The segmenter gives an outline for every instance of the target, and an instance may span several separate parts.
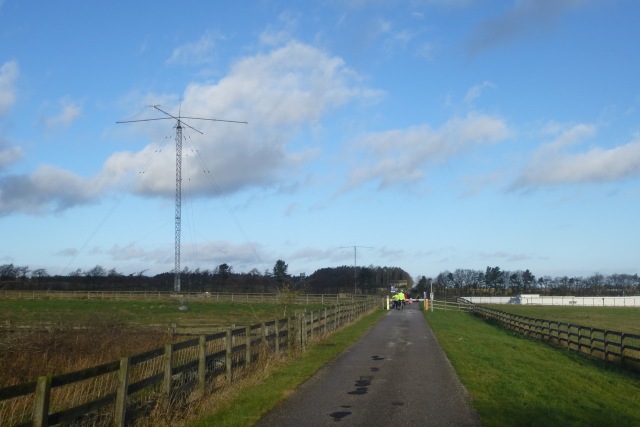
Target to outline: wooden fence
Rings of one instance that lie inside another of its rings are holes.
[[[75,299],[98,300],[156,300],[218,302],[259,303],[273,303],[282,304],[283,302],[295,304],[338,304],[371,297],[366,295],[338,294],[272,293],[241,293],[219,292],[183,292],[179,293],[163,291],[43,291],[11,290],[0,290],[0,299],[52,299],[56,300]]]
[[[219,385],[249,372],[248,368],[258,359],[305,348],[310,340],[330,333],[344,325],[352,322],[380,305],[379,298],[368,298],[278,320],[228,330],[191,339],[101,365],[61,375],[40,377],[36,381],[0,388],[0,427],[48,426],[62,423],[66,425],[110,425],[123,426],[158,403],[186,402],[191,393],[213,393]]]
[[[459,311],[463,311],[467,312],[473,310],[473,305],[467,302],[462,299],[450,298],[452,299],[434,299],[429,301],[429,308],[435,311],[438,310],[444,310],[451,311],[449,310]]]
[[[472,310],[473,314],[495,322],[508,329],[513,330],[524,335],[565,347],[571,350],[607,361],[615,362],[629,369],[640,371],[640,335],[583,326],[569,323],[550,320],[533,318],[512,314],[486,307],[474,305]]]

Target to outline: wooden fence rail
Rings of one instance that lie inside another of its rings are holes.
[[[607,361],[615,362],[629,369],[640,371],[640,335],[589,327],[563,322],[533,318],[517,315],[486,307],[474,305],[472,310],[473,314],[495,322],[506,328],[513,330],[524,335],[565,347],[571,350]]]
[[[165,403],[184,401],[193,393],[212,393],[224,382],[230,382],[248,372],[251,365],[262,358],[306,348],[311,340],[332,332],[378,307],[380,303],[376,297],[354,301],[349,304],[340,304],[309,313],[300,313],[288,318],[230,329],[212,334],[208,334],[101,365],[61,375],[40,377],[36,381],[0,388],[0,427],[45,426],[70,423],[124,426],[146,408]]]
[[[473,310],[473,305],[470,304],[462,300],[453,298],[454,299],[436,299],[430,300],[429,305],[433,310],[444,310],[449,311],[453,310],[456,311],[465,311],[467,312]]]

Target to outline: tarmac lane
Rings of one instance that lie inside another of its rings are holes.
[[[293,394],[254,425],[260,427],[341,426],[380,426],[401,425],[424,426],[480,426],[480,418],[471,405],[469,396],[443,352],[417,304],[403,310],[392,310],[358,341],[294,391]]]

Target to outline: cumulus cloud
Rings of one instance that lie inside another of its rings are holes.
[[[316,48],[297,42],[292,42],[271,51],[244,58],[233,65],[229,74],[217,83],[191,83],[183,93],[182,112],[189,117],[214,118],[229,120],[248,121],[249,125],[209,121],[184,119],[186,123],[197,128],[203,135],[186,128],[182,131],[189,138],[183,146],[184,155],[183,178],[189,177],[191,189],[196,194],[215,195],[215,189],[224,193],[233,192],[249,187],[266,187],[287,175],[288,171],[301,167],[317,154],[317,148],[311,147],[295,150],[288,145],[292,137],[302,128],[319,122],[323,116],[352,101],[379,96],[376,92],[360,86],[359,78],[341,59]],[[165,150],[158,154],[152,165],[140,176],[135,192],[152,196],[171,196],[175,191],[175,156],[172,150]],[[104,179],[111,180],[139,172],[159,147],[150,145],[137,153],[126,152],[116,153],[106,161],[102,174]]]
[[[19,74],[19,67],[15,61],[9,61],[0,66],[0,115],[5,114],[9,107],[15,102],[16,96],[15,82]]]
[[[229,193],[252,187],[265,187],[290,178],[290,171],[298,169],[317,155],[317,147],[292,148],[289,141],[303,128],[317,124],[327,114],[350,102],[378,97],[379,93],[361,86],[359,76],[347,67],[342,59],[310,46],[294,41],[270,51],[243,58],[235,63],[226,77],[215,83],[191,83],[184,91],[181,110],[184,117],[182,178],[194,196],[218,197],[220,193]],[[16,211],[32,214],[61,211],[75,206],[93,202],[105,191],[135,181],[134,193],[146,196],[173,197],[175,193],[175,151],[170,143],[165,150],[153,133],[158,128],[144,123],[135,130],[148,133],[151,143],[139,151],[116,152],[104,161],[102,170],[89,179],[49,165],[40,166],[33,174],[0,175],[0,216]],[[61,114],[51,118],[49,124],[55,125],[68,123],[79,114],[79,107],[71,101],[65,101]],[[0,148],[0,165],[8,165],[21,155],[21,150],[6,145]],[[228,120],[249,121],[249,125],[190,119],[185,117],[210,118]],[[180,105],[161,107],[176,114]],[[150,110],[149,117],[164,117],[157,111]],[[187,125],[197,128],[202,134],[192,130]],[[169,120],[167,130],[172,128]]]
[[[538,0],[520,0],[514,2],[514,6],[501,15],[483,22],[475,28],[467,44],[468,49],[472,52],[478,52],[502,44],[509,42],[523,35],[545,32],[566,12],[586,4],[589,0],[556,0],[552,1]]]
[[[533,157],[531,162],[526,166],[510,188],[515,190],[544,185],[575,184],[607,182],[615,181],[627,178],[640,176],[640,136],[636,135],[631,141],[625,144],[609,148],[597,147],[581,152],[576,152],[575,146],[579,145],[585,139],[595,134],[596,129],[593,125],[578,124],[558,132],[554,139],[540,147]],[[571,152],[568,148],[575,148]]]
[[[507,138],[511,132],[503,119],[482,114],[471,113],[464,117],[451,119],[439,129],[433,129],[427,125],[413,127],[363,135],[354,142],[355,148],[360,154],[359,159],[362,166],[355,167],[344,190],[348,190],[368,182],[377,182],[381,188],[399,184],[409,184],[423,179],[426,164],[445,162],[471,145],[497,143]]]
[[[32,175],[18,174],[0,176],[0,216],[16,211],[31,214],[42,214],[52,211],[57,212],[62,211],[71,207],[88,203],[94,200],[103,190],[95,182],[69,172],[50,165],[41,165]]]

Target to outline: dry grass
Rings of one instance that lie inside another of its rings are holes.
[[[178,396],[168,405],[160,399],[149,415],[145,417],[139,417],[134,424],[135,427],[177,427],[186,426],[208,414],[214,413],[224,405],[233,400],[244,391],[256,387],[261,384],[276,370],[284,366],[298,355],[298,352],[288,355],[284,354],[276,355],[267,345],[262,345],[255,360],[249,368],[240,368],[234,371],[234,380],[230,383],[223,378],[207,383],[207,390],[204,396],[199,396],[195,393],[188,396]]]
[[[1,332],[0,337],[0,367],[0,387],[32,381],[39,376],[51,374],[56,375],[95,366],[104,363],[116,360],[122,357],[161,347],[166,343],[176,341],[168,333],[160,330],[136,328],[113,322],[103,322],[87,325],[85,329],[59,328],[47,330],[11,332]]]

